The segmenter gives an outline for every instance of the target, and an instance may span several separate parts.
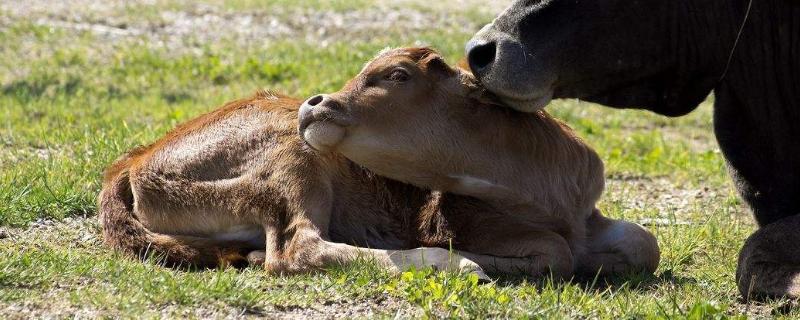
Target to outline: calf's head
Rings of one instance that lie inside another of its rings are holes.
[[[464,144],[469,142],[465,135],[475,130],[476,112],[491,112],[490,109],[505,109],[490,106],[486,96],[482,96],[469,74],[446,64],[440,55],[428,48],[404,48],[384,51],[367,64],[360,73],[336,93],[319,95],[309,98],[301,107],[299,114],[299,131],[304,140],[312,147],[321,152],[337,152],[379,174],[399,180],[418,184],[435,185],[434,176],[442,172],[441,166],[447,166],[448,170],[457,170],[462,160],[460,155],[471,151]]]

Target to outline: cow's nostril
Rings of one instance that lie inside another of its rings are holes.
[[[480,73],[488,67],[494,62],[496,54],[496,42],[477,42],[471,44],[467,54],[470,67],[474,73]]]
[[[322,102],[324,101],[324,95],[318,95],[308,99],[306,103],[311,106],[316,106]]]

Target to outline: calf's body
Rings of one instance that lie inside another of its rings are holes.
[[[626,222],[606,219],[593,207],[603,188],[602,165],[594,152],[571,134],[567,128],[543,113],[509,117],[516,130],[530,130],[537,144],[521,142],[496,149],[498,136],[489,134],[477,138],[485,148],[468,145],[439,147],[415,143],[411,132],[406,138],[378,146],[358,137],[372,125],[349,124],[346,130],[326,129],[300,115],[301,138],[297,133],[299,100],[263,92],[250,99],[236,101],[176,128],[155,144],[130,151],[107,170],[99,205],[106,243],[125,252],[141,256],[157,253],[170,265],[218,266],[253,261],[263,262],[268,271],[283,273],[305,272],[366,257],[394,271],[413,266],[498,272],[523,272],[533,275],[552,273],[566,277],[574,272],[605,273],[655,269],[659,252],[654,238],[642,228]],[[468,127],[474,119],[504,116],[497,106],[482,106],[489,109],[469,109],[452,117]],[[499,153],[527,153],[509,159],[535,155],[522,171],[519,162],[487,163]],[[355,143],[337,146],[335,152],[321,152],[317,141],[337,142],[339,138]],[[480,165],[511,168],[512,174],[480,169]],[[396,143],[418,146],[411,156]],[[478,103],[470,99],[449,99],[459,103]],[[529,149],[538,145],[554,146],[546,150]],[[315,113],[327,121],[338,116]],[[465,165],[463,154],[473,161]],[[504,134],[498,126],[493,134]],[[523,136],[511,131],[507,136]],[[464,128],[452,127],[455,133]]]

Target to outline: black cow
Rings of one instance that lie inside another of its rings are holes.
[[[553,98],[578,98],[617,108],[642,108],[667,116],[681,116],[695,109],[713,89],[715,95],[714,130],[739,192],[751,208],[761,228],[748,239],[740,254],[736,280],[743,297],[800,297],[800,0],[519,0],[473,37],[466,47],[470,66],[486,87],[516,109],[528,112],[542,108]]]

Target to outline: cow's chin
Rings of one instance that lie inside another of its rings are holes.
[[[320,152],[326,153],[334,151],[344,138],[346,133],[345,127],[343,127],[328,121],[319,121],[309,124],[303,131],[303,138],[308,145]]]
[[[526,98],[518,98],[506,97],[500,96],[499,99],[507,106],[511,108],[521,112],[525,112],[529,113],[538,111],[546,107],[552,100],[553,96],[552,92],[550,92],[542,96]]]
[[[532,113],[543,109],[551,102],[554,96],[552,85],[548,84],[537,86],[532,86],[519,85],[524,81],[520,80],[512,84],[504,81],[492,81],[491,78],[481,83],[485,89],[489,91],[506,106],[520,112]]]

